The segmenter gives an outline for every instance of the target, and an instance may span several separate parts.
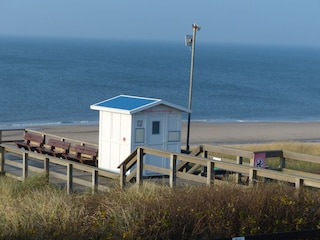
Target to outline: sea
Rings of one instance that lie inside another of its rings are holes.
[[[185,46],[184,42],[129,40],[61,38],[22,37],[14,37],[0,36],[0,129],[8,128],[29,127],[35,125],[98,124],[99,112],[90,109],[90,105],[123,94],[146,97],[158,98],[183,107],[188,108],[190,96],[190,75],[192,51],[190,47]],[[191,120],[205,122],[255,122],[320,121],[320,47],[255,45],[213,43],[203,42],[197,39],[194,55],[194,64],[191,105]],[[183,121],[187,120],[187,114],[183,114]]]

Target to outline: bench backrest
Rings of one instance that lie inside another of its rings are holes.
[[[58,148],[68,151],[70,147],[71,143],[62,141],[60,140],[53,139],[49,139],[48,143],[46,144],[48,145],[53,149]]]
[[[24,136],[24,139],[27,144],[31,143],[31,142],[33,143],[44,144],[44,136],[38,135],[32,133],[26,132]]]
[[[76,145],[74,151],[75,149],[76,154],[87,155],[93,158],[96,158],[98,153],[98,149],[96,148],[89,147],[80,145]]]

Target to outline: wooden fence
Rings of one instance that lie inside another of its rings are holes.
[[[111,180],[119,179],[119,174],[114,173],[79,163],[46,155],[34,152],[27,151],[16,148],[17,147],[2,144],[0,147],[0,173],[4,174],[9,177],[22,181],[23,181],[33,173],[41,173],[46,175],[46,177],[61,180],[65,182],[66,189],[68,193],[76,189],[74,187],[76,183],[86,188],[91,188],[93,192],[100,190],[109,190],[114,183]],[[104,184],[99,183],[99,177],[104,180]],[[106,186],[108,181],[110,186]],[[59,180],[54,182],[59,183]],[[14,169],[10,171],[9,168]],[[16,157],[13,160],[12,157]]]
[[[45,136],[45,138],[54,138],[67,141],[76,144],[84,144],[87,146],[96,146],[96,145],[72,139],[66,138],[29,129],[12,129],[8,130],[0,130],[0,173],[9,177],[22,181],[34,173],[43,174],[49,179],[55,179],[52,181],[65,186],[68,193],[76,189],[75,185],[86,189],[90,187],[94,193],[98,190],[109,190],[119,178],[119,174],[104,170],[91,166],[47,155],[29,151],[17,148],[13,142],[21,140],[24,132],[33,132]],[[16,137],[16,133],[11,136],[9,132],[21,132],[21,137]],[[7,136],[3,139],[5,134]]]
[[[50,134],[40,131],[32,129],[23,129],[20,128],[16,129],[11,129],[1,130],[0,128],[0,144],[3,143],[11,143],[23,140],[23,136],[25,132],[35,133],[35,134],[44,136],[46,143],[49,138],[50,138],[59,140],[69,142],[73,145],[83,145],[95,147],[97,148],[98,146],[99,145],[95,144],[75,139],[69,138],[64,136],[60,136],[52,134]]]
[[[269,169],[254,167],[254,152],[220,146],[202,145],[192,152],[194,156],[183,154],[168,152],[145,147],[139,147],[126,159],[120,164],[120,186],[125,187],[127,183],[135,179],[137,184],[141,185],[143,180],[143,171],[147,170],[169,176],[169,185],[172,187],[176,185],[178,178],[184,180],[197,182],[209,185],[213,184],[215,180],[215,168],[223,169],[236,175],[235,179],[236,183],[240,183],[243,175],[247,176],[249,184],[253,185],[260,181],[273,180],[285,182],[293,184],[297,188],[305,186],[320,188],[320,175],[287,169],[285,167],[286,159],[296,159],[300,161],[316,163],[320,163],[320,156],[315,156],[279,150],[271,151],[265,151],[266,158],[279,158],[279,168],[275,169]],[[145,164],[143,160],[146,154],[166,158],[169,162],[170,168],[157,167],[149,164]],[[208,157],[208,153],[212,152],[235,156],[237,160],[228,159],[214,160]],[[243,161],[244,158],[250,158],[249,164],[245,164]],[[199,169],[205,169],[205,174],[199,173]]]
[[[320,175],[285,168],[287,159],[294,159],[300,161],[312,163],[320,163],[320,156],[316,156],[292,152],[284,150],[264,151],[266,158],[279,158],[279,167],[276,169],[271,169],[259,168],[254,166],[254,156],[255,152],[236,149],[228,147],[208,145],[201,145],[189,154],[176,153],[159,150],[146,147],[140,147],[136,149],[120,164],[120,175],[116,173],[85,165],[79,163],[42,154],[27,151],[19,149],[10,142],[15,140],[2,140],[2,131],[0,131],[0,172],[8,176],[24,181],[30,174],[29,172],[43,173],[47,176],[65,181],[67,192],[73,191],[75,183],[76,184],[89,188],[94,192],[99,189],[104,190],[109,190],[108,183],[112,180],[120,180],[120,186],[125,187],[128,182],[134,182],[141,185],[145,178],[143,174],[146,169],[159,175],[168,176],[168,183],[171,187],[176,186],[178,181],[189,181],[208,185],[212,185],[217,179],[217,168],[234,174],[236,183],[243,183],[243,177],[247,179],[249,184],[253,185],[261,181],[270,180],[280,181],[289,183],[298,188],[305,186],[320,188]],[[169,168],[164,168],[144,163],[144,155],[152,155],[166,159],[169,163]],[[229,158],[213,158],[213,154],[222,154],[226,156],[232,156]],[[69,141],[79,143],[80,141],[64,138]],[[15,170],[16,174],[9,171],[10,168]],[[56,136],[47,134],[51,138]],[[56,171],[59,166],[63,168]],[[246,162],[242,160],[250,159]],[[14,160],[11,156],[15,156]]]

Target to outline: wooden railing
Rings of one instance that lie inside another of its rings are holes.
[[[18,128],[20,129],[8,129],[4,130],[0,129],[0,144],[3,143],[8,143],[18,141],[22,139],[25,129]],[[5,132],[6,134],[6,136],[2,136],[4,135]],[[12,136],[10,136],[10,133],[12,133]],[[7,139],[4,139],[5,138]]]
[[[70,161],[19,149],[12,144],[13,139],[5,140],[1,139],[2,131],[0,131],[0,172],[8,176],[24,181],[32,172],[43,173],[49,177],[53,177],[64,181],[68,192],[72,191],[75,184],[91,188],[94,193],[97,189],[106,190],[110,188],[105,184],[100,184],[98,178],[104,178],[112,180],[116,179],[120,180],[120,186],[125,187],[128,182],[135,180],[137,184],[141,185],[144,180],[143,172],[146,170],[162,175],[169,176],[168,182],[171,187],[176,186],[178,179],[211,185],[216,181],[216,168],[235,174],[235,183],[243,183],[242,180],[245,177],[249,184],[253,185],[257,183],[268,179],[285,182],[293,184],[297,188],[304,186],[308,186],[320,188],[320,175],[285,168],[287,159],[320,164],[320,156],[316,156],[304,154],[283,150],[264,151],[267,158],[279,158],[279,166],[275,169],[267,169],[254,167],[254,156],[255,152],[221,146],[205,145],[199,145],[191,154],[185,154],[170,152],[144,147],[140,147],[136,149],[120,164],[120,175],[116,173]],[[164,168],[144,163],[144,155],[152,155],[167,159],[169,162],[169,168]],[[94,145],[76,140],[63,138],[70,142],[79,144]],[[64,173],[54,171],[55,166],[64,166]],[[18,169],[19,174],[14,174],[6,169],[12,167]],[[228,157],[218,159],[211,157],[215,154],[221,154]],[[62,139],[61,137],[44,133],[40,133],[48,137]],[[32,131],[39,134],[39,131],[17,129],[9,131]],[[33,165],[29,163],[35,160],[42,164]],[[15,156],[18,158],[13,160],[8,156]],[[82,175],[87,175],[85,179]]]
[[[147,170],[169,176],[169,185],[172,187],[176,185],[178,178],[184,180],[193,181],[206,184],[210,186],[215,182],[215,168],[223,169],[236,174],[235,181],[239,184],[242,175],[248,176],[249,184],[253,185],[261,180],[263,181],[267,179],[281,181],[293,184],[297,188],[304,186],[308,186],[320,188],[320,176],[315,174],[285,169],[285,162],[286,158],[295,159],[301,159],[308,162],[320,163],[320,156],[314,156],[278,150],[270,151],[265,151],[267,158],[279,158],[279,169],[267,169],[254,167],[254,152],[220,146],[202,145],[197,150],[197,155],[202,155],[201,157],[184,154],[163,151],[145,147],[139,147],[119,166],[120,170],[120,183],[121,187],[125,187],[128,182],[135,178],[137,184],[141,185],[143,181],[143,171]],[[166,158],[170,163],[170,168],[158,167],[143,163],[144,156],[149,154]],[[222,159],[219,161],[207,158],[209,152],[219,153],[236,156],[236,160],[230,159]],[[206,174],[198,174],[200,168],[206,168]],[[249,164],[242,163],[244,158],[250,158]],[[199,149],[201,149],[200,154]]]
[[[71,144],[71,148],[76,145],[83,145],[90,146],[98,148],[98,145],[96,144],[91,143],[66,137],[64,136],[60,136],[36,130],[30,129],[11,129],[1,130],[0,128],[0,144],[3,143],[11,143],[24,140],[23,139],[24,133],[28,132],[33,133],[44,136],[45,142],[47,142],[50,138],[68,142],[72,143]],[[11,137],[10,135],[11,132]]]
[[[84,144],[87,146],[96,146],[96,145],[72,139],[64,138],[54,135],[28,129],[12,129],[8,130],[0,130],[0,173],[7,176],[18,180],[23,181],[29,176],[35,173],[43,173],[48,179],[51,178],[62,180],[68,193],[74,190],[76,185],[79,185],[85,188],[91,188],[93,192],[100,190],[109,190],[112,185],[113,188],[115,181],[119,179],[119,174],[104,170],[91,166],[75,162],[46,155],[17,148],[12,142],[21,140],[25,131],[32,132],[46,136],[48,138],[54,138],[62,140],[65,140],[74,144]],[[9,132],[15,132],[13,131],[20,132],[21,136],[20,138],[16,139],[16,133],[11,137],[4,137],[2,133],[5,132],[7,136]],[[104,182],[104,184],[98,182],[99,180]],[[58,172],[56,168],[60,168]],[[110,183],[108,187],[107,181]]]

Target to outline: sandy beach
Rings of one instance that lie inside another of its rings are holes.
[[[190,131],[190,145],[207,144],[222,144],[245,143],[255,143],[281,141],[320,141],[320,122],[279,122],[237,123],[215,123],[193,122],[192,121]],[[35,129],[48,133],[98,144],[99,130],[98,125],[82,125],[78,126],[70,125],[62,125],[58,126],[42,126]],[[186,143],[187,123],[183,123],[182,134],[182,144]]]
[[[190,143],[194,144],[205,143],[251,143],[264,142],[287,141],[320,141],[320,122],[267,122],[247,123],[243,122],[241,123],[191,123],[190,139]],[[186,126],[183,129],[183,139],[185,139]]]

